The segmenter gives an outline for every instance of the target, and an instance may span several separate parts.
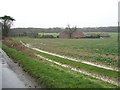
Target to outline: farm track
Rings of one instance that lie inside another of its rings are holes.
[[[115,85],[118,85],[118,82],[116,81],[110,80],[110,78],[103,76],[101,76],[97,74],[86,72],[85,70],[81,70],[66,64],[63,64],[50,59],[44,57],[37,54],[35,54],[36,56],[43,59],[58,65],[64,67],[69,68],[69,69],[83,74],[88,75],[95,78],[99,79],[103,81],[108,82]],[[34,50],[35,50],[48,54],[55,56],[57,56],[61,58],[65,58],[73,61],[80,62],[90,65],[95,66],[99,68],[102,68],[115,71],[119,71],[118,70],[108,67],[97,65],[90,62],[85,62],[71,58],[63,56],[57,54],[51,53],[41,50],[37,48],[33,48],[28,44],[26,44],[21,41],[20,41],[23,45]]]
[[[78,69],[74,67],[72,67],[69,65],[60,63],[52,60],[44,57],[37,54],[35,54],[36,56],[48,61],[63,67],[69,68],[70,70],[78,72],[83,74],[88,75],[94,78],[99,79],[106,82],[116,85],[118,85],[118,82],[111,80],[107,77],[100,76],[100,75],[87,72],[83,70]]]
[[[106,66],[100,65],[95,63],[84,61],[78,60],[74,58],[66,57],[68,56],[63,56],[53,53],[42,50],[41,50],[37,48],[33,48],[30,44],[26,44],[21,41],[19,42],[21,43],[25,46],[34,50],[35,50],[48,54],[62,58],[68,59],[74,61],[79,62],[90,65],[95,66],[99,68],[101,68],[114,71],[119,71],[118,68],[114,68]]]

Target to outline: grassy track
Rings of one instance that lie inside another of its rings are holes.
[[[89,72],[97,74],[102,76],[106,76],[112,79],[116,79],[117,81],[118,73],[117,71],[107,70],[102,68],[98,68],[98,67],[85,64],[80,62],[72,61],[71,60],[62,58],[48,54],[38,51],[33,50],[34,52],[46,58],[48,58],[55,61],[65,64],[72,66],[79,69],[88,71]]]
[[[4,52],[7,52],[10,57],[11,57],[21,65],[25,71],[26,71],[32,76],[36,78],[39,83],[42,83],[48,87],[58,87],[56,88],[63,87],[69,87],[76,88],[74,87],[85,88],[106,88],[113,87],[111,88],[117,87],[108,83],[104,82],[103,81],[92,78],[89,76],[84,75],[73,71],[70,71],[70,70],[56,65],[49,62],[47,62],[43,60],[41,60],[39,61],[34,58],[32,58],[29,56],[28,56],[24,53],[20,51],[18,51],[5,45],[4,44],[2,48],[6,51]]]

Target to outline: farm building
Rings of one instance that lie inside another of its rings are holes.
[[[80,38],[85,37],[84,33],[79,31],[76,31],[72,33],[71,38]],[[63,31],[59,33],[59,38],[69,38],[69,34],[64,31]]]

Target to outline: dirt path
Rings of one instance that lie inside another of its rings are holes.
[[[94,66],[101,68],[107,69],[108,70],[119,71],[118,68],[113,68],[109,66],[110,67],[101,65],[94,63],[85,61],[74,59],[76,58],[72,58],[64,56],[63,56],[53,53],[42,50],[41,50],[37,48],[33,48],[30,44],[26,44],[21,41],[20,41],[23,45],[27,47],[41,52],[52,55],[57,56],[61,58],[65,58],[70,60],[83,63]]]
[[[7,55],[4,51],[0,49],[0,55],[1,53],[0,60],[0,65],[2,66],[2,70],[0,72],[2,72],[2,76],[1,80],[2,84],[2,88],[40,88],[41,86],[37,84],[33,78],[32,78],[26,73],[22,70],[23,69],[19,67],[18,64],[13,62]]]

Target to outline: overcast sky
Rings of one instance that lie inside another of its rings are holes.
[[[13,27],[36,27],[40,28],[58,27],[66,27],[68,23],[69,24],[72,26],[83,27],[91,27],[110,26],[116,26],[118,21],[118,1],[120,0],[0,0],[0,16],[7,15],[11,16],[16,19],[16,20]]]

